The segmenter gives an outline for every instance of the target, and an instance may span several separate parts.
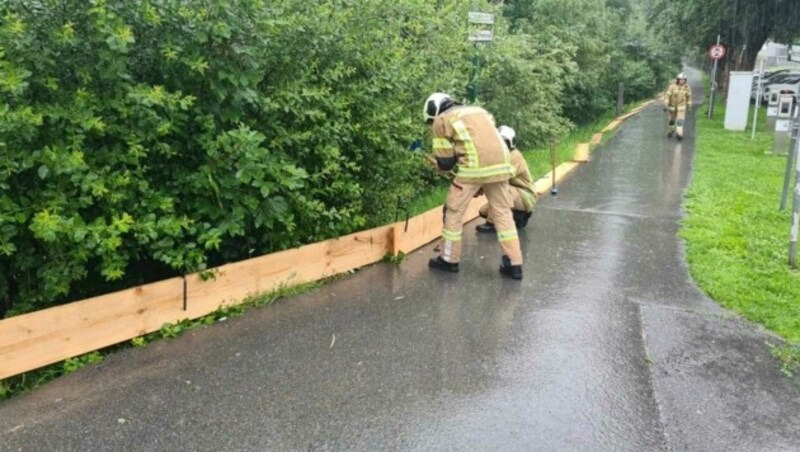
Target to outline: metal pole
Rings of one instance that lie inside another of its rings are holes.
[[[752,132],[751,139],[755,139],[757,120],[761,102],[762,92],[763,86],[764,70],[763,66],[765,61],[762,59],[760,63],[759,76],[759,81],[757,91],[757,95],[754,112],[753,119]]]
[[[624,83],[620,82],[618,86],[617,98],[616,111],[616,116],[620,116],[623,112],[624,106]]]
[[[785,170],[784,180],[780,206],[781,211],[786,208],[788,192],[791,181],[791,170],[794,164],[795,156],[794,150],[797,145],[798,138],[798,134],[800,130],[800,117],[796,117],[794,121],[792,122],[790,132],[790,146],[787,155],[787,162]]]
[[[476,42],[474,46],[473,64],[472,81],[471,85],[470,102],[471,104],[475,104],[477,100],[478,94],[478,80],[477,82],[479,65],[478,54],[478,43]]]
[[[552,172],[552,176],[551,195],[556,196],[558,192],[556,185],[556,143],[553,141],[551,141],[551,152]]]
[[[715,59],[712,74],[711,94],[708,112],[708,118],[711,119],[713,118],[714,110],[715,98],[717,86],[717,79],[718,59]],[[717,41],[717,45],[719,45],[721,37],[718,34]]]
[[[795,185],[793,205],[792,220],[790,234],[789,257],[789,265],[793,268],[797,268],[797,249],[798,237],[800,234],[800,154],[800,139],[795,141],[795,148],[794,150],[796,166],[795,171]]]

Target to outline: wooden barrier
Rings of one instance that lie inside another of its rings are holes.
[[[392,248],[392,226],[385,226],[341,237],[222,266],[213,270],[214,277],[203,279],[200,274],[187,275],[187,318],[199,318],[225,305],[237,304],[249,296],[272,291],[284,285],[291,286],[318,280],[339,274],[380,261]]]
[[[442,207],[438,207],[408,220],[341,237],[222,266],[208,272],[212,277],[204,280],[199,273],[183,278],[174,278],[23,315],[0,320],[0,380],[12,376],[159,330],[165,324],[204,316],[222,306],[239,303],[249,296],[272,291],[284,285],[294,285],[318,280],[380,261],[387,254],[408,253],[438,238],[442,228]],[[558,184],[580,165],[575,162],[564,162],[555,169],[555,179]],[[554,176],[552,171],[533,184],[537,196],[548,193]],[[486,201],[484,196],[472,200],[464,218],[466,223],[477,217],[479,209]],[[603,132],[615,130],[630,114],[614,120]],[[581,157],[588,154],[589,143],[581,143],[579,147]],[[600,144],[603,133],[596,133],[591,144]],[[635,114],[654,101],[647,101],[631,114]]]
[[[173,278],[167,280],[2,320],[0,324],[0,379],[108,346],[160,329],[164,323],[176,321],[186,317],[183,307],[183,295],[184,283],[182,278]]]
[[[623,121],[623,119],[614,119],[608,126],[602,130],[603,133],[612,131],[616,129]]]
[[[575,162],[582,163],[588,162],[589,158],[590,148],[590,143],[579,143],[576,147],[575,153],[573,159]]]
[[[171,279],[6,319],[0,320],[0,379],[12,376],[159,330],[164,324],[202,317],[223,306],[240,303],[249,296],[273,291],[284,285],[295,285],[315,281],[380,261],[387,253],[410,252],[438,238],[442,228],[442,208],[438,207],[408,220],[410,226],[405,230],[405,221],[301,247],[225,265],[210,270],[205,279],[199,273]],[[472,200],[464,218],[466,223],[477,217],[479,207],[486,201],[484,196]]]

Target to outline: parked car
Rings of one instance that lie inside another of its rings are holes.
[[[767,104],[772,93],[785,94],[797,94],[800,90],[800,74],[795,74],[788,77],[781,78],[780,80],[769,84],[764,88],[762,102]]]
[[[793,80],[798,77],[800,77],[800,72],[792,71],[785,69],[770,73],[764,76],[764,81],[762,87],[762,102],[766,102],[768,99],[766,92],[770,86],[783,83],[794,84]],[[751,92],[751,100],[755,102],[758,90],[758,77],[755,76]]]

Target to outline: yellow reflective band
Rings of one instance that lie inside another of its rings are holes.
[[[512,230],[514,231],[499,231],[497,232],[498,240],[501,242],[505,242],[514,240],[518,240],[518,234],[516,230]]]
[[[442,232],[442,236],[445,240],[454,242],[456,241],[460,241],[462,236],[462,232],[460,231],[453,231],[445,229],[444,228]]]
[[[464,123],[459,119],[451,123],[457,135],[459,140],[463,142],[466,153],[467,161],[464,167],[471,168],[479,168],[479,163],[478,154],[471,136]]]
[[[450,150],[454,149],[454,147],[452,143],[447,139],[443,138],[434,138],[433,141],[433,148],[436,150]]]
[[[531,193],[524,190],[520,190],[521,195],[523,199],[523,202],[527,208],[530,208],[534,206],[536,202],[536,196]]]
[[[481,168],[460,168],[459,171],[458,176],[464,178],[483,178],[497,176],[504,176],[513,177],[515,174],[514,168],[508,163],[504,163]]]

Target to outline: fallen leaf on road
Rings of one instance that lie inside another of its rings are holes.
[[[336,334],[332,335],[332,340],[330,345],[329,348],[333,348],[336,341],[336,336],[334,335]]]

